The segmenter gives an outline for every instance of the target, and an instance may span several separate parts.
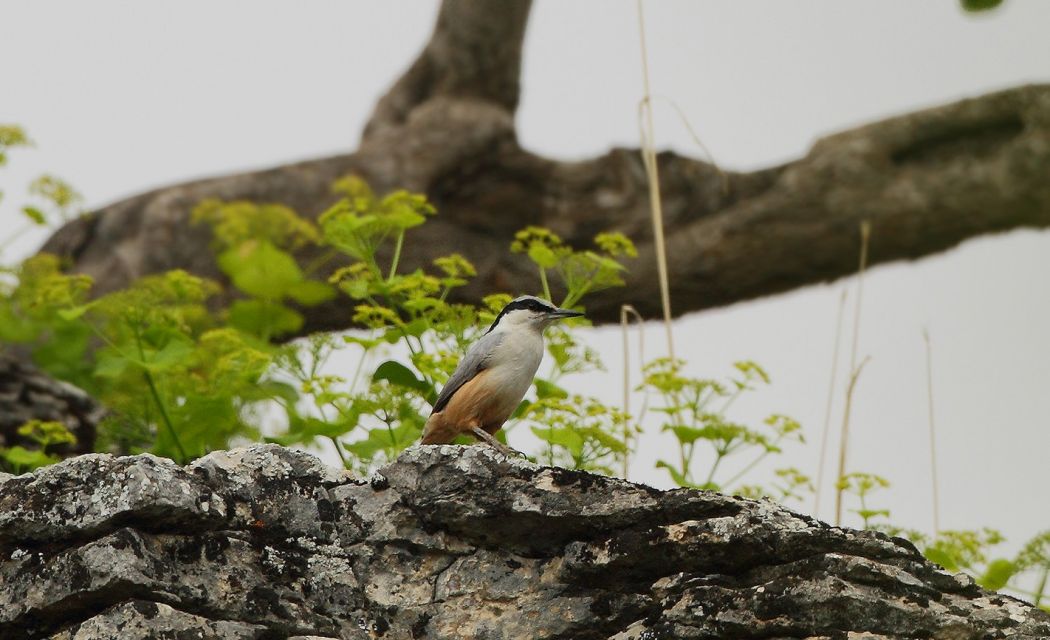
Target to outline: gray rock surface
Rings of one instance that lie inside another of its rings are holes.
[[[0,446],[10,447],[18,445],[31,449],[39,448],[31,440],[17,433],[17,429],[29,420],[56,421],[63,423],[77,438],[77,444],[73,446],[63,445],[48,452],[64,457],[93,451],[97,425],[104,415],[104,410],[85,392],[69,384],[55,379],[42,372],[23,358],[0,353]]]
[[[185,468],[152,456],[84,455],[28,475],[0,478],[0,638],[108,639],[113,638],[341,638],[564,638],[633,640],[675,638],[985,639],[1050,637],[1050,617],[1017,600],[978,589],[967,577],[949,575],[923,559],[909,543],[874,533],[835,528],[769,503],[689,490],[664,492],[614,479],[531,464],[482,447],[415,447],[365,482],[325,466],[309,455],[270,445],[210,454]]]

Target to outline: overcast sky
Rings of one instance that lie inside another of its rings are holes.
[[[7,4],[0,48],[0,121],[24,124],[38,147],[15,156],[0,178],[7,195],[0,214],[4,230],[16,226],[19,186],[46,170],[72,181],[94,208],[150,188],[201,176],[257,168],[352,150],[374,100],[410,62],[429,35],[437,4],[416,0],[233,3],[195,0],[172,3],[69,1]],[[931,528],[923,326],[929,327],[933,341],[944,528],[996,525],[1016,543],[1050,524],[1045,497],[1050,436],[1050,300],[1050,233],[1024,231],[976,240],[935,258],[875,268],[865,283],[859,352],[873,357],[857,388],[850,466],[888,476],[895,486],[878,505],[892,508],[896,523]],[[735,0],[697,2],[664,0],[646,5],[654,93],[675,99],[721,165],[748,170],[797,158],[819,137],[864,122],[1001,88],[1050,80],[1050,2],[1006,0],[1003,10],[984,16],[963,15],[956,0],[794,3]],[[636,112],[641,88],[635,3],[624,0],[537,1],[527,37],[519,131],[526,148],[565,159],[638,143]],[[814,474],[826,399],[835,316],[845,281],[686,317],[676,324],[677,344],[695,376],[720,375],[737,359],[754,358],[772,373],[774,385],[755,400],[739,405],[741,420],[780,411],[800,419],[812,444],[787,454],[784,461]],[[658,145],[692,155],[699,153],[671,109],[657,108]],[[667,438],[655,433],[647,437],[633,478],[668,487],[665,475],[650,468],[654,459],[671,455]],[[609,375],[576,388],[619,402],[620,363],[608,361]],[[590,331],[587,339],[607,353],[619,353],[620,336],[612,328]],[[661,355],[659,327],[648,331],[649,356]],[[15,255],[30,254],[44,237],[37,235],[16,246]],[[841,380],[833,425],[841,421]]]

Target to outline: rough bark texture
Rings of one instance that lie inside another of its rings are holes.
[[[1050,617],[1021,601],[981,590],[963,575],[951,576],[929,563],[907,542],[875,533],[836,528],[774,505],[695,490],[661,491],[605,477],[533,465],[484,447],[420,446],[409,450],[366,482],[325,466],[310,456],[271,445],[211,454],[184,468],[148,455],[119,458],[98,454],[79,457],[29,475],[0,477],[0,638],[158,638],[508,638],[654,639],[663,638],[930,638],[941,639],[1050,638]]]
[[[50,449],[49,453],[64,456],[93,452],[97,426],[105,411],[86,393],[70,384],[53,379],[23,359],[0,354],[0,447],[22,446],[29,449],[39,448],[37,444],[28,438],[17,433],[18,428],[30,420],[53,421],[61,422],[78,439],[75,446],[64,445]]]
[[[304,214],[316,215],[331,202],[330,182],[348,172],[362,175],[380,192],[402,187],[428,194],[441,215],[410,235],[404,265],[411,269],[444,254],[460,251],[479,266],[479,277],[457,295],[472,301],[491,291],[525,292],[537,289],[534,273],[523,257],[507,254],[512,233],[529,224],[547,225],[575,245],[587,245],[597,231],[620,230],[638,242],[641,256],[632,264],[628,288],[600,292],[586,301],[596,321],[616,321],[620,304],[627,301],[647,315],[657,315],[659,307],[645,173],[637,150],[616,149],[589,161],[565,162],[539,157],[519,147],[514,128],[522,45],[530,2],[523,0],[493,3],[445,0],[431,41],[408,71],[379,102],[356,153],[267,170],[176,185],[110,205],[59,230],[43,249],[70,257],[74,269],[95,276],[99,293],[114,290],[145,274],[179,267],[217,278],[206,229],[190,227],[186,215],[197,201],[209,197],[286,203]],[[825,138],[804,158],[774,169],[728,175],[728,189],[711,165],[665,152],[659,158],[669,248],[671,291],[676,313],[716,307],[853,273],[857,261],[859,221],[872,221],[871,263],[912,259],[942,251],[974,236],[1017,228],[1050,226],[1050,85],[1023,87],[891,119]],[[308,310],[305,330],[345,327],[350,319],[344,302]]]

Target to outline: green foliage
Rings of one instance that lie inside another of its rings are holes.
[[[182,460],[202,455],[211,450],[225,447],[234,436],[255,436],[256,428],[246,420],[242,409],[252,402],[268,398],[258,384],[272,361],[271,347],[234,328],[221,326],[205,304],[219,289],[217,284],[180,271],[143,278],[127,289],[97,299],[82,318],[102,344],[94,353],[95,366],[89,388],[113,413],[102,431],[122,449],[145,450]]]
[[[23,219],[23,226],[12,231],[6,238],[0,239],[0,255],[12,243],[32,228],[66,221],[75,214],[83,199],[69,184],[54,176],[43,175],[34,180],[29,186],[29,192],[33,200],[20,207],[19,211]],[[23,129],[16,125],[0,124],[0,169],[7,165],[9,151],[15,148],[31,146],[31,142]],[[3,202],[4,192],[0,189],[0,202]],[[9,269],[0,268],[0,273]]]
[[[565,390],[541,379],[537,384],[537,400],[528,404],[521,417],[530,424],[530,431],[546,445],[546,450],[538,457],[547,464],[614,474],[612,466],[616,459],[626,451],[626,445],[618,436],[617,427],[627,419],[622,412],[605,405],[595,399],[569,395]]]
[[[335,289],[325,282],[312,279],[300,266],[293,252],[320,243],[319,229],[286,206],[273,204],[258,204],[244,201],[224,202],[209,198],[197,205],[190,216],[195,223],[208,223],[212,227],[218,265],[237,290],[249,298],[234,301],[229,308],[226,319],[230,325],[264,342],[298,332],[304,323],[303,316],[292,305],[314,306],[331,299],[336,295]]]
[[[994,9],[1000,6],[1003,0],[960,0],[961,5],[964,10],[971,12],[980,12]]]
[[[574,307],[585,294],[612,287],[623,286],[622,272],[627,268],[618,260],[625,257],[634,258],[638,253],[630,240],[620,233],[602,233],[595,237],[595,244],[601,252],[588,250],[578,251],[564,244],[561,238],[547,229],[531,226],[516,234],[510,250],[514,253],[525,253],[537,268],[542,289],[539,294],[549,300],[553,300],[548,278],[551,270],[559,276],[567,293],[559,306]]]
[[[43,370],[86,389],[110,410],[99,430],[98,449],[130,453],[146,451],[184,461],[239,442],[265,439],[287,445],[333,447],[347,468],[366,474],[418,440],[433,401],[463,354],[512,296],[504,293],[489,295],[478,304],[449,303],[450,294],[477,274],[473,265],[459,253],[438,258],[425,268],[401,269],[401,255],[411,231],[437,213],[423,196],[400,191],[379,197],[359,178],[350,175],[332,185],[338,200],[313,223],[285,205],[207,200],[194,207],[192,220],[211,227],[217,262],[232,288],[178,270],[141,279],[126,289],[90,299],[91,279],[64,273],[59,259],[41,254],[0,272],[0,344],[25,344]],[[678,486],[733,491],[739,495],[801,501],[814,490],[810,478],[795,468],[775,469],[773,480],[761,486],[741,482],[788,443],[803,443],[800,424],[778,413],[753,426],[730,416],[736,400],[771,383],[768,374],[754,362],[740,361],[724,380],[688,376],[684,362],[663,358],[646,364],[640,389],[657,400],[636,417],[570,391],[567,379],[602,369],[599,354],[579,342],[573,329],[587,322],[574,320],[547,330],[548,368],[537,377],[533,390],[497,437],[524,431],[540,442],[534,460],[612,475],[621,467],[648,417],[675,441],[677,455],[656,462]],[[912,538],[929,558],[954,571],[967,571],[988,589],[1010,588],[1042,602],[1050,572],[1050,531],[1036,536],[1012,560],[992,554],[1002,538],[996,531],[944,531],[931,538],[885,525],[890,513],[868,502],[889,484],[876,474],[851,473],[839,481],[862,523]],[[623,284],[624,261],[638,255],[632,243],[620,233],[596,235],[593,249],[574,249],[548,229],[528,227],[517,234],[510,250],[529,260],[537,271],[537,291],[549,299],[558,291],[562,307],[575,307],[590,293]],[[30,422],[18,432],[35,447],[0,447],[0,465],[18,473],[57,461],[55,450],[75,441],[61,423]],[[75,215],[82,199],[67,183],[46,175],[31,184],[32,203],[21,208],[28,226],[51,225]],[[347,319],[364,328],[344,335],[314,334],[284,345],[276,342],[303,330],[302,309],[337,297],[344,297]],[[29,144],[23,130],[0,125],[0,166],[9,149]],[[328,374],[325,364],[337,351],[356,355],[356,364],[347,375]],[[233,300],[224,307],[216,302],[220,294]]]
[[[664,358],[655,360],[645,367],[645,378],[641,388],[657,393],[663,402],[652,410],[663,415],[661,427],[663,431],[672,433],[678,445],[678,456],[676,461],[659,460],[656,466],[666,470],[677,485],[715,490],[732,489],[737,481],[770,455],[782,453],[781,445],[787,441],[803,442],[800,424],[786,416],[773,415],[766,419],[762,428],[757,429],[728,419],[728,411],[741,395],[757,389],[758,384],[769,384],[769,377],[761,367],[749,361],[735,363],[735,375],[724,381],[687,377],[683,372],[685,362]],[[793,496],[811,486],[808,478],[798,472],[795,476],[786,471],[782,477],[788,481],[778,492]],[[723,481],[716,475],[725,459],[749,456],[751,460]],[[755,487],[737,487],[737,491],[754,496],[760,493]],[[709,453],[703,461],[697,457],[704,449]],[[697,464],[704,464],[703,470],[697,472]]]
[[[816,490],[809,476],[793,467],[774,469],[774,475],[776,479],[767,488],[756,485],[741,485],[734,489],[734,494],[749,498],[757,498],[764,497],[785,503],[793,501],[801,502]]]
[[[448,296],[477,273],[470,261],[458,254],[437,258],[429,269],[398,270],[406,235],[436,213],[424,197],[400,191],[378,198],[360,178],[348,177],[333,185],[341,198],[312,224],[285,206],[208,200],[194,208],[192,220],[211,226],[217,263],[238,295],[224,310],[212,303],[223,285],[178,270],[141,279],[128,288],[88,301],[90,279],[64,274],[57,259],[41,255],[22,264],[3,300],[4,340],[29,344],[41,367],[88,390],[111,410],[100,430],[100,447],[126,452],[147,451],[185,461],[240,439],[260,439],[260,417],[276,408],[285,427],[268,438],[279,443],[312,446],[326,439],[348,467],[367,473],[419,439],[431,403],[465,351],[510,299],[506,293],[489,296],[478,305],[451,303]],[[522,423],[544,444],[537,456],[552,463],[611,473],[612,463],[627,452],[623,434],[629,417],[592,399],[571,396],[560,386],[565,376],[584,374],[602,367],[596,352],[578,343],[571,328],[563,325],[549,330],[550,371],[536,379],[536,397],[524,402],[499,437]],[[619,258],[635,255],[634,246],[620,234],[599,234],[595,250],[574,250],[545,229],[529,228],[514,242],[540,267],[542,288],[549,290],[549,276],[564,293],[563,306],[574,305],[588,293],[621,283]],[[317,335],[282,346],[273,340],[302,330],[303,319],[297,306],[321,303],[336,294],[347,297],[349,319],[366,330],[347,336]],[[340,349],[354,350],[359,360],[351,377],[325,373],[324,362]],[[36,189],[64,207],[74,202],[72,191],[56,181],[41,181]],[[324,262],[341,257],[350,261],[323,282],[310,277]],[[304,267],[299,257],[316,256]]]
[[[0,124],[0,167],[4,166],[7,162],[7,156],[8,150],[12,148],[29,146],[31,143],[25,132],[20,126],[7,124]]]
[[[872,528],[875,518],[887,518],[891,515],[889,509],[876,509],[869,506],[868,499],[871,494],[889,487],[889,483],[886,479],[874,474],[859,472],[854,472],[841,477],[836,484],[836,488],[842,490],[848,495],[855,496],[859,503],[859,508],[851,510],[862,519],[864,528]]]
[[[282,374],[294,379],[310,400],[311,411],[339,428],[322,428],[314,420],[289,409],[289,431],[276,440],[287,443],[307,443],[323,431],[348,466],[366,471],[396,456],[405,447],[418,441],[432,402],[465,351],[512,297],[505,294],[489,296],[478,305],[448,303],[449,294],[476,274],[474,266],[460,254],[435,258],[430,269],[398,270],[406,234],[436,212],[421,196],[398,191],[379,199],[359,178],[350,177],[336,182],[335,191],[344,196],[318,218],[323,243],[352,261],[332,274],[328,280],[352,301],[351,321],[367,329],[367,334],[343,337],[359,351],[359,363],[352,379],[318,375],[316,367],[302,367],[298,357],[282,359]],[[597,366],[595,354],[577,343],[569,330],[550,330],[549,348],[554,363],[549,377],[537,380],[537,400],[523,404],[498,438],[521,421],[535,427],[539,418],[550,421],[540,437],[548,445],[543,455],[583,468],[605,469],[609,458],[621,444],[608,435],[611,423],[620,417],[614,410],[592,404],[554,403],[550,394],[560,376],[588,371]],[[606,274],[601,268],[587,275],[556,269],[557,263],[550,264],[571,301],[601,287]],[[312,339],[307,361],[324,361],[339,344]],[[568,263],[592,252],[577,252],[558,242],[559,259]],[[626,252],[627,241],[603,238],[610,251]],[[370,375],[362,375],[366,363],[380,361]]]
[[[8,447],[0,447],[0,468],[6,469],[16,473],[22,473],[57,462],[60,459],[49,450],[56,446],[76,444],[76,437],[61,422],[32,420],[17,428],[17,433],[35,444],[37,448],[29,449],[19,445]]]
[[[927,559],[940,565],[950,572],[963,572],[972,576],[979,586],[994,591],[1006,589],[1025,596],[1038,606],[1050,610],[1044,603],[1050,596],[1050,530],[1037,534],[1025,544],[1014,558],[999,556],[996,549],[1006,541],[999,531],[988,527],[977,530],[943,530],[932,536],[920,532],[882,524],[874,527],[887,533],[905,537],[917,545]]]

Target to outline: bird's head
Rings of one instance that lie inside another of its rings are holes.
[[[566,309],[559,308],[547,301],[534,296],[525,295],[514,299],[503,308],[490,327],[488,332],[518,328],[530,328],[541,332],[554,321],[565,318],[582,316],[583,313]]]

